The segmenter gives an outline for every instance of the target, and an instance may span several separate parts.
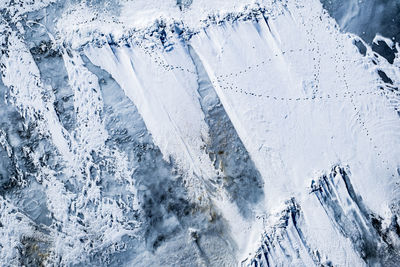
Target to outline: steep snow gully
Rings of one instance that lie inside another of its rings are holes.
[[[342,27],[359,35],[360,27],[353,15],[343,11],[351,5],[336,10],[331,2],[313,0],[261,1],[143,1],[44,1],[0,1],[0,73],[0,266],[349,266],[398,266],[400,259],[400,91],[400,46],[395,40],[368,33],[365,40],[352,33],[343,32],[328,12],[337,18]]]

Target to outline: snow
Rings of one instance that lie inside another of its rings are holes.
[[[391,242],[396,250],[398,240],[394,231],[399,200],[400,131],[399,114],[400,59],[396,53],[392,64],[373,51],[367,43],[365,56],[353,44],[361,39],[357,36],[342,31],[317,0],[259,1],[217,1],[197,0],[185,1],[105,1],[94,5],[91,1],[56,3],[63,7],[53,30],[45,24],[24,19],[38,10],[53,10],[52,1],[19,7],[4,1],[0,5],[8,8],[11,18],[2,22],[4,54],[0,59],[3,85],[9,89],[5,99],[22,118],[25,131],[34,127],[33,136],[15,138],[7,121],[0,125],[0,149],[4,150],[1,169],[13,163],[26,185],[18,188],[22,195],[43,196],[44,215],[21,204],[25,212],[14,212],[14,206],[21,202],[15,194],[0,192],[1,223],[0,232],[7,242],[0,242],[2,261],[20,261],[16,248],[24,235],[40,242],[47,256],[40,261],[65,265],[90,263],[136,265],[203,265],[262,264],[308,266],[329,262],[341,266],[361,266],[396,259],[397,251],[381,252]],[[44,53],[48,46],[42,42],[41,53],[36,53],[24,39],[28,33],[50,43],[58,58],[51,62]],[[400,51],[399,44],[378,34],[372,42],[382,42]],[[62,73],[49,83],[44,72],[54,67]],[[370,255],[359,242],[376,246],[377,256]],[[40,231],[40,239],[30,225],[44,225],[46,230]],[[383,82],[380,72],[384,72],[393,83]],[[381,230],[376,228],[373,218],[382,223]],[[61,117],[69,111],[74,117]],[[66,104],[59,108],[60,101]]]
[[[90,48],[86,54],[93,63],[101,66],[111,74],[124,90],[127,96],[135,103],[154,139],[155,143],[161,150],[167,162],[171,156],[181,168],[191,176],[187,180],[187,187],[197,189],[201,192],[193,192],[192,198],[201,201],[203,197],[207,203],[207,197],[206,187],[215,174],[208,156],[202,150],[207,137],[208,128],[204,120],[204,116],[200,108],[198,97],[193,91],[187,91],[186,88],[196,88],[196,76],[191,73],[175,70],[168,72],[159,66],[152,66],[153,60],[146,58],[145,52],[133,43],[129,43],[121,48],[105,47],[100,49]],[[170,61],[184,62],[188,60],[188,54],[182,51],[183,47],[176,46],[174,56]],[[157,55],[157,51],[153,51],[151,55],[161,61],[169,61],[162,55]],[[182,66],[193,73],[193,65]],[[163,86],[168,84],[168,90]],[[104,56],[106,52],[109,56]]]

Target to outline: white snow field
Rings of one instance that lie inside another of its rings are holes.
[[[396,266],[400,260],[400,104],[400,45],[377,34],[373,42],[387,45],[395,51],[392,62],[381,56],[357,35],[343,32],[318,0],[256,1],[209,1],[203,0],[169,1],[86,1],[1,1],[0,95],[4,100],[0,104],[0,266],[346,266]]]

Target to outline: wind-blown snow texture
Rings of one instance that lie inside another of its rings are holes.
[[[400,57],[396,21],[384,32],[378,25],[388,25],[382,14],[371,15],[374,6],[381,6],[377,1],[362,10],[362,4],[351,1],[342,7],[339,1],[297,0],[277,1],[261,0],[103,1],[0,1],[0,73],[0,266],[320,266],[396,266],[400,261],[400,92]],[[363,28],[365,17],[376,17],[377,27]]]

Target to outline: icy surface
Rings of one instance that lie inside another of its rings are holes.
[[[367,5],[350,0],[345,6],[338,1],[292,0],[282,1],[220,0],[144,1],[1,1],[0,44],[0,266],[350,266],[395,266],[400,260],[400,161],[400,92],[400,62],[395,23],[387,31],[383,31],[388,22],[372,8],[380,5],[376,0]],[[377,22],[376,27],[364,27],[364,21],[372,17]],[[390,1],[385,6],[398,6]]]

